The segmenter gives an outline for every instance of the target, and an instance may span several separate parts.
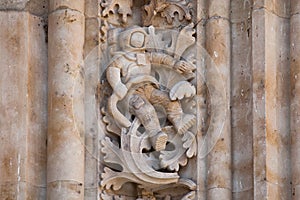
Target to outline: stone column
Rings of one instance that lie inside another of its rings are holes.
[[[252,69],[253,87],[253,147],[254,155],[253,159],[254,163],[254,199],[290,199],[290,162],[289,145],[290,141],[289,128],[289,94],[287,88],[289,88],[289,49],[289,1],[279,0],[263,2],[259,1],[254,1],[253,19],[252,26],[253,31],[252,36],[253,45],[252,54],[252,59],[253,65]]]
[[[300,52],[300,0],[291,0],[291,10],[290,33],[290,43],[291,49],[290,47],[291,56],[290,60],[291,66],[291,109],[290,108],[291,114],[291,142],[292,174],[292,194],[293,200],[296,200],[300,198],[300,119],[299,121],[300,115],[300,56],[299,58]]]
[[[232,194],[231,187],[231,136],[230,113],[230,57],[231,53],[230,40],[230,24],[229,20],[230,8],[230,0],[225,0],[221,1],[217,0],[211,0],[207,2],[208,4],[208,20],[206,26],[206,47],[209,55],[212,60],[212,65],[207,67],[209,69],[207,73],[207,81],[210,85],[208,86],[211,98],[216,104],[212,105],[212,112],[218,112],[218,117],[225,115],[223,119],[212,120],[210,123],[210,129],[208,132],[208,148],[213,147],[208,149],[209,153],[207,159],[208,174],[207,175],[207,200],[227,200],[231,199]],[[212,130],[220,125],[217,123],[224,123],[219,130]],[[216,88],[221,82],[223,88]],[[223,104],[220,106],[217,104]],[[216,113],[212,113],[213,116]],[[218,96],[219,99],[215,98]]]
[[[84,28],[84,1],[80,0],[75,0],[71,1],[65,0],[50,0],[49,5],[50,14],[49,15],[49,44],[48,49],[49,53],[48,72],[48,85],[49,89],[48,96],[48,131],[47,190],[47,198],[51,200],[62,199],[66,199],[75,200],[84,199],[84,95],[83,62]]]

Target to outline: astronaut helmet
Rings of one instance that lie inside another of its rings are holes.
[[[119,40],[121,48],[126,51],[138,51],[145,50],[145,46],[147,42],[148,39],[146,31],[143,28],[139,27],[136,26],[136,27],[131,28],[124,31],[120,34],[120,36]]]

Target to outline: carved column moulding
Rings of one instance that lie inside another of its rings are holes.
[[[128,0],[115,1],[111,0],[101,3],[102,11],[103,54],[101,68],[105,71],[102,76],[100,105],[102,116],[102,120],[106,126],[105,135],[101,142],[101,148],[103,168],[100,185],[102,190],[100,195],[102,199],[194,199],[196,187],[193,170],[189,164],[191,159],[194,159],[197,152],[196,130],[195,85],[195,32],[191,12],[191,3],[187,1],[151,1],[142,6],[140,2]],[[157,17],[166,19],[166,28],[158,27],[155,23]],[[130,18],[136,18],[135,13],[141,17],[142,22],[133,23]],[[179,27],[178,22],[186,23],[186,26]],[[132,9],[140,8],[140,12],[132,12]]]

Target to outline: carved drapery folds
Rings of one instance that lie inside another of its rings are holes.
[[[174,194],[174,199],[194,199],[196,184],[192,178],[181,173],[182,168],[188,168],[189,162],[197,153],[195,99],[195,69],[195,32],[190,9],[191,3],[184,1],[152,1],[139,8],[144,15],[142,24],[133,24],[130,19],[136,2],[129,0],[107,0],[102,3],[102,29],[104,45],[103,67],[105,71],[101,87],[103,91],[107,91],[102,97],[101,107],[102,119],[106,126],[106,135],[101,142],[101,150],[103,157],[104,168],[101,174],[102,199],[122,199],[121,191],[123,187],[131,187],[133,199],[172,199]],[[157,17],[166,19],[166,28],[162,28],[155,25]],[[186,26],[179,28],[178,22],[186,22]],[[174,188],[181,188],[178,192],[174,192]]]

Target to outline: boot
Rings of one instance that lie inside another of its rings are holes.
[[[161,131],[158,132],[154,135],[150,135],[149,137],[151,144],[156,151],[160,151],[165,149],[166,147],[167,140],[168,138],[167,134]]]
[[[156,113],[154,108],[147,100],[142,97],[138,95],[133,95],[131,99],[130,100],[130,111],[139,119],[141,123],[144,127],[146,131],[149,136],[149,139],[151,144],[156,151],[160,151],[165,149],[168,137],[167,134],[161,131],[161,127]]]
[[[182,134],[184,133],[194,125],[196,121],[196,117],[195,116],[190,114],[186,114],[181,112],[182,113],[176,114],[170,114],[168,117],[169,121],[170,120],[178,134]]]

